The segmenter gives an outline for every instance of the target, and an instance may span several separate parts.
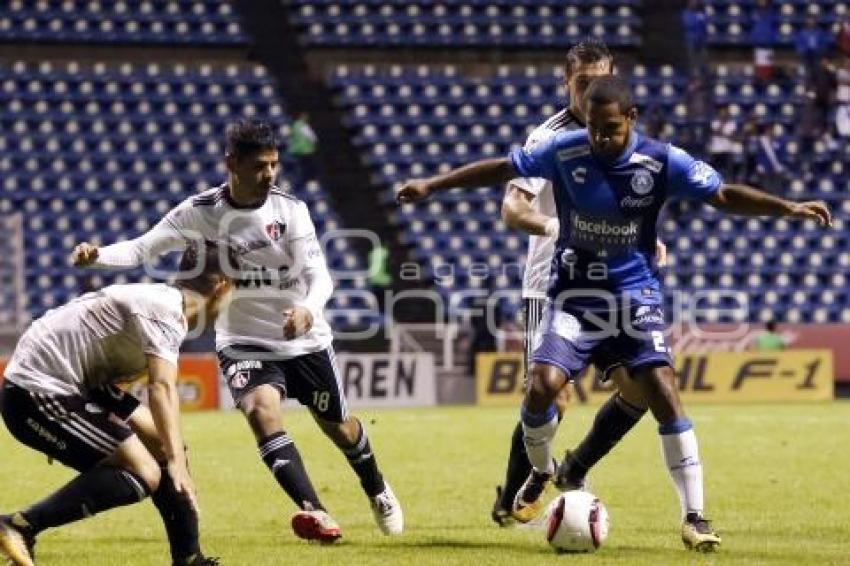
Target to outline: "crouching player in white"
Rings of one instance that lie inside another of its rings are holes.
[[[221,270],[217,251],[212,245],[200,254],[195,245],[185,252],[179,268],[191,278],[179,279],[174,285],[160,284],[115,285],[82,296],[36,320],[20,340],[5,373],[5,380],[0,397],[0,412],[9,431],[18,441],[80,472],[75,479],[45,499],[13,515],[0,516],[0,550],[15,566],[33,566],[33,549],[38,533],[120,506],[138,503],[150,494],[165,523],[174,565],[218,565],[217,559],[203,557],[198,542],[197,502],[179,424],[179,400],[176,387],[178,350],[189,329],[215,319],[220,303],[233,284]],[[114,384],[133,379],[146,371],[148,376],[149,410]]]
[[[81,243],[74,252],[75,264],[105,267],[135,267],[165,252],[178,249],[199,235],[236,251],[239,271],[232,299],[216,323],[216,345],[223,375],[227,379],[233,399],[245,416],[257,440],[260,455],[284,491],[301,510],[291,519],[297,537],[331,543],[342,535],[340,529],[320,501],[293,440],[284,430],[280,413],[281,400],[290,397],[308,407],[321,429],[345,455],[370,501],[375,520],[384,534],[400,534],[404,528],[401,506],[379,470],[366,431],[358,419],[349,414],[332,346],[332,333],[322,311],[334,288],[306,204],[273,185],[279,167],[279,141],[273,127],[264,123],[245,121],[236,124],[228,130],[226,162],[229,173],[227,183],[181,203],[150,231],[137,239],[100,248]]]

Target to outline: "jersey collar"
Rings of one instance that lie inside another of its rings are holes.
[[[232,198],[230,192],[230,188],[228,184],[222,185],[223,198],[231,208],[243,210],[254,210],[262,207],[265,203],[268,198],[268,196],[262,201],[255,204],[247,205],[241,205],[235,202]]]

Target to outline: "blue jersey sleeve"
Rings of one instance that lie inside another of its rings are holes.
[[[521,148],[514,149],[509,155],[513,165],[520,177],[539,178],[544,178],[553,181],[557,171],[556,164],[556,146],[555,141],[560,136],[554,135],[531,147]]]
[[[695,159],[685,151],[671,144],[669,151],[668,162],[668,186],[667,197],[671,199],[707,200],[717,193],[723,183],[721,175],[710,165],[700,160]]]

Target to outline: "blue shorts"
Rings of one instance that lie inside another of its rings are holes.
[[[655,290],[632,294],[614,310],[589,314],[585,311],[572,308],[568,300],[557,309],[552,301],[548,302],[546,312],[535,340],[532,362],[555,366],[562,370],[572,379],[579,375],[587,366],[592,358],[597,367],[604,371],[619,364],[630,370],[647,365],[674,365],[664,334],[666,328],[661,293]]]

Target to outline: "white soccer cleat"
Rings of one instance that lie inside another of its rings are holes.
[[[370,499],[371,508],[376,522],[381,531],[386,535],[400,535],[403,531],[404,522],[402,509],[400,503],[388,483],[384,482],[384,491]]]

